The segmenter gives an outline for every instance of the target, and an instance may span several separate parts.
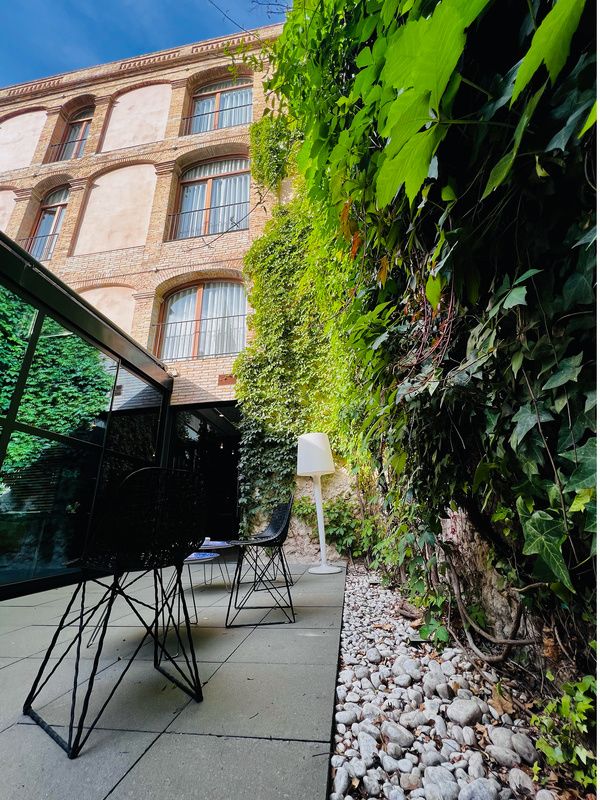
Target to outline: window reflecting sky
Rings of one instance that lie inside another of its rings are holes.
[[[268,9],[249,0],[214,0],[222,11],[218,10],[206,0],[104,0],[21,0],[17,3],[1,0],[2,22],[0,26],[0,87],[181,45],[218,36],[239,33],[241,29],[223,15],[225,11],[240,27],[249,28],[281,22],[282,14],[269,14]]]

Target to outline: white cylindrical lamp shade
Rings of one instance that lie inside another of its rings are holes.
[[[297,475],[302,476],[320,476],[326,474],[333,473],[335,468],[331,450],[327,434],[321,433],[307,433],[300,436],[298,440],[297,469]]]

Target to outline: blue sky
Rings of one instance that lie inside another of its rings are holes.
[[[239,32],[239,28],[206,0],[21,0],[17,2],[3,1],[2,6],[2,22],[0,26],[0,87],[63,72],[222,35]],[[281,16],[269,16],[264,8],[254,5],[251,0],[215,0],[218,6],[244,28],[249,28],[281,21]]]

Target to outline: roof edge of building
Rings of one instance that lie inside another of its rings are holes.
[[[250,44],[254,41],[262,44],[279,35],[283,27],[283,23],[276,23],[222,36],[120,59],[23,82],[0,87],[0,105],[4,106],[16,101],[68,89],[74,86],[108,80],[129,74],[141,74],[159,69],[166,64],[175,64],[197,59],[204,54],[208,57],[224,50],[229,45]]]

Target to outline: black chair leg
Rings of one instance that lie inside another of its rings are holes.
[[[290,590],[291,584],[289,570],[281,547],[277,546],[269,548],[252,545],[241,545],[231,590],[226,618],[226,627],[243,627],[261,624],[279,624],[278,620],[267,622],[260,620],[248,623],[236,623],[235,620],[243,610],[256,610],[267,611],[274,608],[281,610],[289,623],[296,622]],[[264,597],[266,591],[274,603],[270,605],[251,605],[250,603],[255,594]],[[277,584],[279,572],[283,575],[283,586]],[[251,584],[246,587],[240,597],[240,590],[243,583]],[[244,581],[249,575],[251,580]]]
[[[84,735],[84,729],[92,691],[98,668],[107,628],[115,598],[118,594],[119,576],[114,576],[112,584],[109,589],[93,607],[85,610],[86,580],[78,584],[54,634],[41,666],[23,706],[23,713],[31,718],[63,748],[70,759],[76,758],[101,715],[97,716]],[[73,683],[67,741],[62,737],[33,709],[32,705],[64,660],[75,645],[75,659],[73,675]],[[86,630],[85,626],[106,602],[106,608],[102,610],[98,626],[98,644],[90,675],[85,683],[79,684],[79,676],[82,642]],[[61,632],[74,625],[77,630],[76,636],[66,648],[52,669],[46,672],[50,657],[56,646]],[[71,609],[78,594],[80,598],[80,610],[75,618],[68,620]],[[86,686],[81,709],[76,719],[77,712],[78,694],[82,686]]]
[[[86,609],[86,580],[78,584],[58,625],[31,689],[24,703],[23,712],[38,725],[73,759],[78,756],[137,655],[150,637],[154,640],[154,667],[168,679],[198,702],[202,700],[201,684],[194,649],[189,616],[182,585],[181,567],[177,570],[172,586],[166,591],[159,569],[154,571],[155,587],[155,604],[151,605],[132,596],[126,591],[139,577],[127,583],[124,575],[115,575],[109,585],[100,580],[92,580],[105,589],[104,595],[91,607]],[[112,610],[117,597],[123,598],[138,618],[145,632],[124,667],[93,719],[89,721],[90,703]],[[67,739],[63,738],[32,706],[35,701],[74,647],[75,653],[71,699]],[[91,624],[97,612],[100,612],[96,652],[93,659],[91,672],[86,681],[79,682],[82,645],[87,625]],[[75,635],[53,666],[49,669],[50,659],[58,644],[60,635],[70,628],[75,628]],[[166,646],[166,638],[171,626],[184,657],[184,664],[179,665],[170,654]],[[186,634],[181,636],[175,617],[178,600],[180,594]],[[154,613],[149,625],[140,612],[141,607]],[[163,660],[169,660],[178,676],[166,671],[162,665]],[[159,621],[166,619],[163,635],[159,636]],[[72,617],[72,609],[79,596],[79,611]]]
[[[156,606],[162,609],[161,614],[156,614],[154,630],[154,667],[183,691],[199,703],[203,697],[193,640],[190,619],[182,582],[182,566],[178,566],[175,575],[169,586],[165,587],[160,570],[155,570],[155,590]],[[175,638],[176,652],[171,654],[167,646],[167,640],[172,629]],[[183,611],[184,635],[180,633],[179,615]],[[177,674],[168,671],[162,666],[166,660]],[[162,631],[159,637],[159,619],[162,620]],[[181,666],[175,659],[180,656],[183,660]],[[177,620],[174,612],[177,607]]]

